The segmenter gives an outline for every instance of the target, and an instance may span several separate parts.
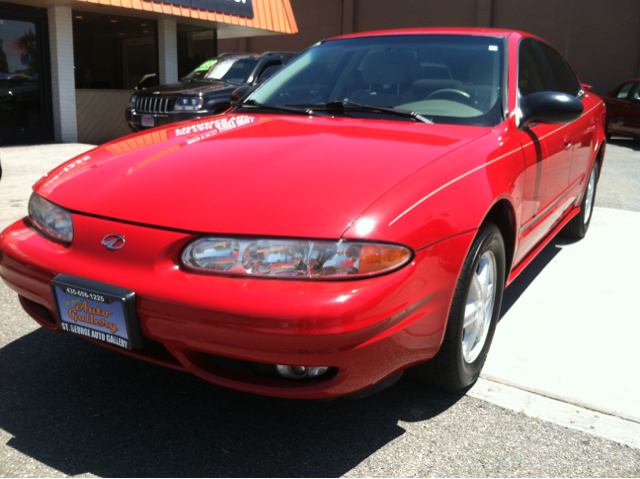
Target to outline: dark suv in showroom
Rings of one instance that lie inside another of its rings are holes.
[[[145,129],[191,119],[196,119],[221,113],[229,108],[231,93],[237,88],[243,85],[256,85],[264,81],[297,54],[293,52],[266,52],[262,54],[244,53],[225,53],[202,64],[178,83],[153,87],[132,94],[130,103],[125,112],[126,121],[135,132]]]

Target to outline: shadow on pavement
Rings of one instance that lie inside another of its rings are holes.
[[[505,290],[501,309],[500,322],[510,309],[544,269],[562,250],[562,246],[568,245],[577,241],[557,236],[540,253]]]
[[[636,151],[640,151],[640,141],[630,138],[614,137],[608,142],[610,145],[614,145],[622,147]]]
[[[438,415],[455,404],[465,393],[449,393],[429,388],[406,377],[390,388],[364,400],[340,400],[325,402],[288,400],[250,395],[218,387],[188,374],[160,367],[101,348],[80,338],[39,329],[0,349],[0,427],[14,436],[7,445],[68,475],[87,473],[108,477],[153,476],[333,477],[345,474],[380,448],[404,433],[397,420],[422,421]]]

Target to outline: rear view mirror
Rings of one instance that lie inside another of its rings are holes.
[[[575,97],[566,93],[556,92],[539,92],[531,94],[520,99],[520,108],[521,114],[520,127],[522,128],[531,123],[566,124],[577,120],[582,114],[584,109],[581,101]]]

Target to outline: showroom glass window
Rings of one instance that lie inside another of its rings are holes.
[[[217,38],[215,30],[181,24],[177,24],[178,73],[178,78],[183,78],[199,66],[212,59],[217,56]]]
[[[157,24],[153,20],[73,11],[75,77],[76,89],[95,89],[132,90],[142,81],[157,78],[158,64]]]

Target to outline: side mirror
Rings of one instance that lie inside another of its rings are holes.
[[[234,90],[231,94],[230,100],[231,106],[234,106],[251,93],[255,88],[255,86],[248,85],[244,85]]]
[[[520,127],[522,128],[531,123],[565,124],[577,120],[582,114],[584,108],[581,101],[575,97],[564,93],[556,92],[537,92],[529,95],[520,99],[520,106],[521,116]]]

